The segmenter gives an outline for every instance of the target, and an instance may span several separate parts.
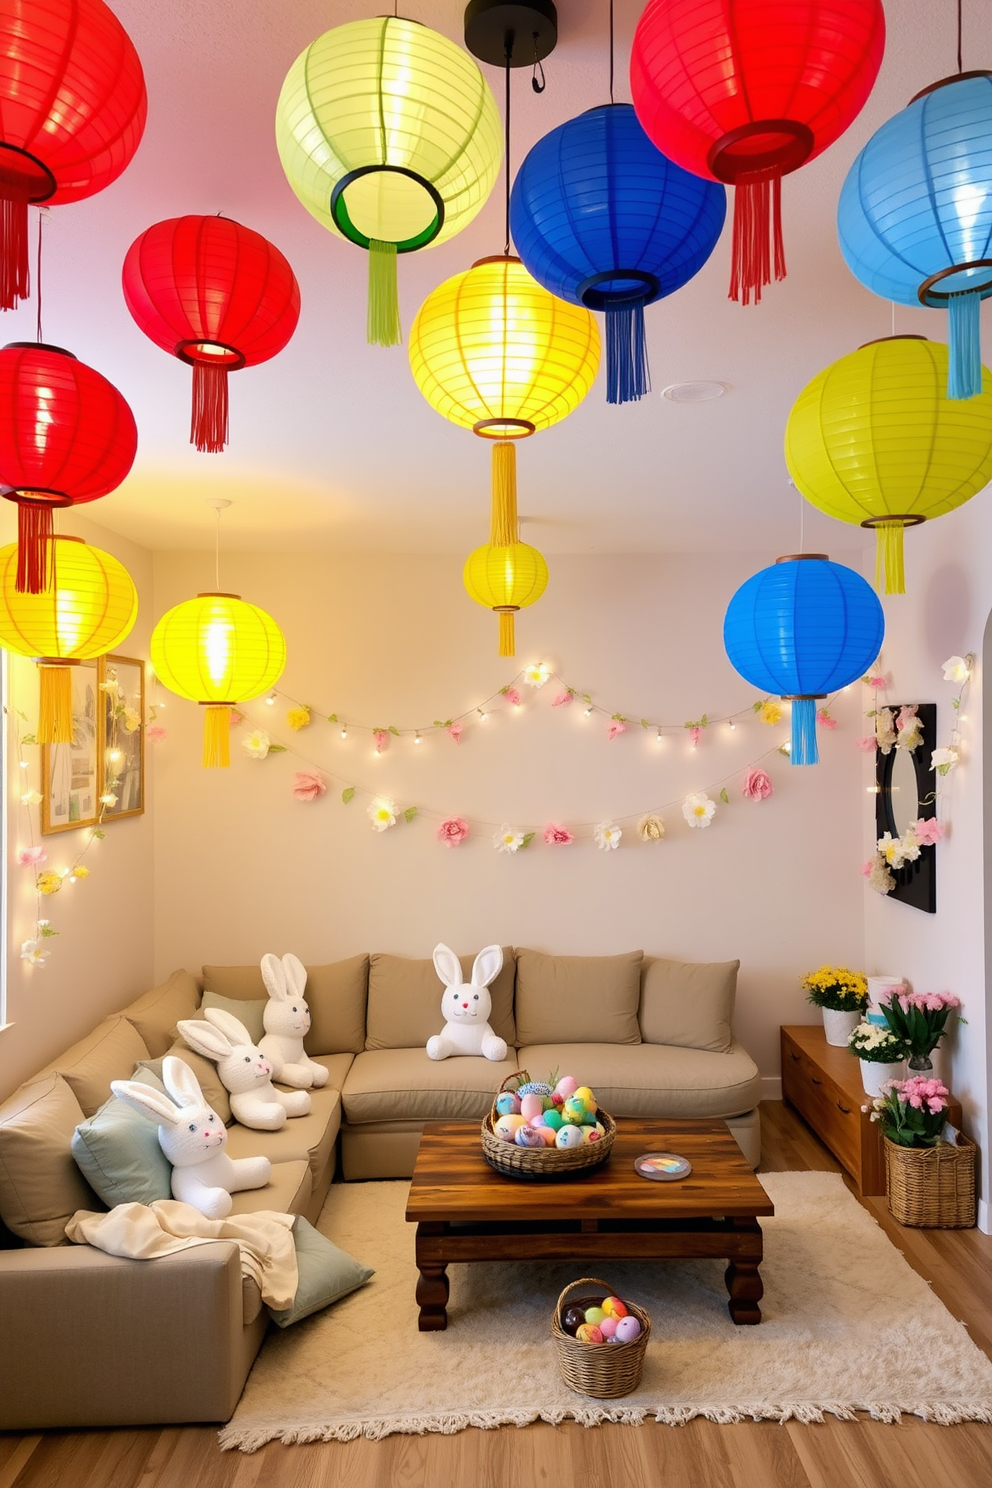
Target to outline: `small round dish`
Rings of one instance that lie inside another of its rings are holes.
[[[687,1176],[692,1171],[691,1164],[682,1156],[668,1152],[649,1152],[641,1155],[634,1160],[634,1169],[640,1176],[655,1181],[677,1181]]]

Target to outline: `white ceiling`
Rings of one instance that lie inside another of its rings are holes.
[[[66,347],[119,385],[138,418],[139,450],[134,469],[121,489],[86,510],[94,520],[154,549],[212,547],[214,522],[207,498],[232,498],[222,537],[226,549],[465,553],[488,537],[488,445],[437,416],[414,387],[404,349],[365,345],[365,254],[323,230],[300,205],[283,177],[274,143],[273,112],[284,74],[303,47],[330,26],[378,12],[373,0],[110,0],[142,58],[149,96],[148,128],[132,165],[112,187],[85,203],[51,210],[44,225],[44,339]],[[605,404],[605,368],[590,396],[569,419],[518,449],[523,537],[548,553],[794,550],[802,503],[788,482],[782,455],[783,427],[794,396],[820,368],[867,340],[890,332],[892,311],[848,275],[837,248],[833,213],[844,173],[867,136],[923,86],[955,70],[954,0],[885,0],[889,39],[876,90],[848,134],[811,165],[786,179],[783,194],[789,276],[748,309],[728,301],[729,224],[711,260],[691,284],[647,312],[654,394],[619,409]],[[120,266],[130,242],[152,222],[174,215],[222,211],[269,237],[289,258],[302,288],[299,330],[278,358],[231,378],[231,442],[223,455],[198,455],[188,443],[190,371],[147,341],[128,316],[120,289]],[[559,0],[559,45],[546,64],[547,91],[536,97],[525,70],[513,74],[514,164],[541,134],[608,96],[607,0]],[[399,260],[404,328],[432,287],[484,255],[503,250],[502,183],[473,224],[449,243]],[[992,63],[992,7],[987,0],[965,0],[965,69]],[[462,0],[407,0],[402,11],[461,42]],[[617,101],[628,99],[626,58],[643,0],[617,0]],[[660,397],[664,385],[687,379],[720,379],[731,389],[721,400],[689,407]],[[872,540],[806,509],[806,544],[837,549]],[[897,308],[896,328],[947,339],[941,313]],[[34,338],[34,301],[5,316],[5,341]],[[501,100],[501,74],[484,68]]]

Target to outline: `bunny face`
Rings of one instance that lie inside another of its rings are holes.
[[[168,1095],[135,1082],[111,1081],[111,1088],[118,1097],[158,1126],[159,1142],[164,1154],[174,1166],[185,1167],[202,1163],[223,1150],[227,1143],[227,1132],[223,1122],[204,1097],[193,1071],[179,1057],[167,1056],[163,1061],[162,1076]]]
[[[487,1022],[491,1011],[491,998],[487,989],[463,985],[446,990],[442,1002],[442,1014],[448,1022],[471,1024]]]
[[[175,1166],[196,1165],[226,1148],[228,1136],[226,1128],[218,1115],[209,1106],[201,1109],[188,1109],[180,1113],[184,1119],[177,1123],[159,1127],[160,1144],[165,1155]]]
[[[222,1082],[231,1093],[248,1092],[267,1082],[272,1074],[272,1065],[263,1053],[253,1045],[248,1031],[240,1021],[226,1011],[207,1007],[204,1011],[204,1020],[180,1020],[177,1030],[189,1046],[205,1057],[215,1062]]]

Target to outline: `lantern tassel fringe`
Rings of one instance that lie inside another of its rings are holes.
[[[499,612],[499,657],[515,657],[515,614],[511,612]]]
[[[819,761],[816,727],[816,698],[795,698],[791,704],[791,736],[790,761],[792,765],[816,765]]]
[[[229,439],[228,370],[225,365],[196,361],[193,367],[192,413],[190,442],[201,452],[222,452]]]
[[[26,196],[0,198],[0,310],[14,309],[29,293],[28,240],[28,204]]]
[[[949,360],[947,397],[954,400],[967,400],[982,393],[982,367],[980,337],[980,311],[981,297],[979,293],[973,291],[950,295],[948,299],[949,331]]]
[[[205,709],[203,767],[230,767],[230,748],[229,735],[231,712],[230,706],[210,704]]]
[[[776,280],[785,279],[786,271],[781,215],[781,178],[776,176],[770,181],[742,182],[735,185],[731,278],[729,298],[747,305],[752,301],[760,303],[762,286],[770,284],[772,261]]]
[[[40,665],[40,690],[39,723],[37,736],[39,743],[72,743],[73,735],[71,667],[67,666]]]
[[[492,495],[490,545],[503,547],[512,545],[519,541],[519,529],[517,507],[516,452],[514,444],[509,441],[500,441],[493,444],[491,481]]]
[[[390,346],[402,344],[403,338],[399,310],[397,276],[397,252],[395,243],[370,238],[368,253],[367,343],[373,345]]]
[[[875,587],[880,592],[884,576],[884,593],[889,594],[904,594],[905,590],[903,523],[898,521],[878,523],[876,527],[876,554]]]
[[[17,593],[42,594],[50,588],[50,561],[53,533],[53,516],[51,506],[25,502],[18,504],[18,524],[17,567],[15,587]]]
[[[607,403],[620,404],[641,399],[652,389],[647,351],[643,303],[632,304],[608,304],[605,311],[607,354]]]

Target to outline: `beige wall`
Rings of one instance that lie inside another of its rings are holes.
[[[50,902],[50,918],[59,935],[49,941],[50,958],[43,968],[29,966],[20,959],[20,944],[32,934],[37,912],[33,870],[16,864],[16,850],[25,843],[24,818],[18,806],[24,778],[40,790],[40,749],[29,746],[24,750],[31,767],[22,772],[13,756],[9,759],[8,794],[7,1026],[0,1032],[0,1099],[103,1016],[152,984],[153,834],[151,809],[144,815],[107,825],[105,840],[94,842],[85,860],[92,873],[88,880],[65,886]],[[118,557],[130,571],[139,592],[139,619],[121,650],[128,656],[146,657],[151,624],[151,554],[75,513],[62,526]],[[28,715],[25,733],[37,728],[38,676],[34,662],[11,656],[9,670],[9,705]],[[83,830],[41,837],[34,840],[48,850],[48,867],[69,866],[88,834]],[[13,508],[2,502],[0,538],[7,543],[17,535]]]
[[[637,947],[678,958],[742,960],[737,1032],[770,1078],[778,1076],[778,1024],[809,1019],[798,977],[824,960],[860,962],[863,946],[859,756],[854,747],[857,691],[840,701],[841,728],[823,738],[820,768],[794,768],[773,754],[774,797],[758,806],[740,799],[740,768],[784,735],[750,719],[735,732],[712,728],[694,753],[684,734],[661,747],[635,723],[627,735],[608,744],[603,716],[583,720],[580,705],[552,710],[553,682],[537,695],[527,688],[519,716],[498,705],[486,726],[468,724],[461,746],[432,734],[419,746],[393,739],[380,759],[358,724],[426,725],[482,702],[528,660],[548,659],[578,688],[610,708],[675,722],[748,707],[756,694],[725,661],[721,638],[723,613],[734,588],[772,555],[701,558],[555,558],[546,598],[518,619],[518,659],[496,657],[496,620],[467,601],[452,558],[231,556],[223,561],[222,584],[269,609],[286,633],[289,661],[281,688],[323,712],[338,711],[350,723],[348,740],[318,721],[295,737],[284,723],[285,706],[250,705],[249,714],[301,751],[254,762],[235,744],[229,772],[200,768],[200,710],[172,698],[163,714],[171,735],[156,755],[156,976],[180,965],[256,961],[263,952],[292,950],[314,962],[372,949],[425,957],[440,939],[465,952],[492,941],[577,953],[610,953]],[[495,853],[490,837],[501,820],[537,828],[551,819],[573,824],[638,814],[726,778],[731,800],[705,832],[689,832],[677,804],[665,807],[669,839],[651,848],[637,843],[629,821],[620,850],[603,854],[587,840],[562,850],[534,844],[514,859]],[[157,554],[155,560],[155,613],[213,584],[213,563],[206,555]],[[421,817],[379,836],[371,830],[361,793],[346,807],[339,801],[342,784],[371,787],[421,807]],[[291,798],[292,773],[309,761],[334,778],[325,797],[311,806]],[[434,841],[437,818],[458,813],[474,824],[471,838],[453,851]]]

